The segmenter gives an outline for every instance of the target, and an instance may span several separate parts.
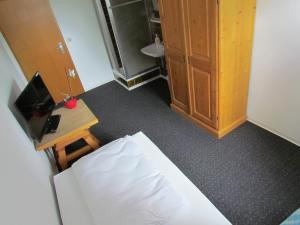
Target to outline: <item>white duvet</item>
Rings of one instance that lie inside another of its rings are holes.
[[[173,188],[165,178],[144,156],[138,146],[130,136],[126,136],[113,142],[90,154],[73,164],[72,169],[81,190],[83,196],[93,217],[95,224],[100,225],[122,225],[160,225],[167,224],[172,218],[184,205],[182,197]]]

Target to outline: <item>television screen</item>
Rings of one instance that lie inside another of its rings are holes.
[[[16,101],[15,106],[25,119],[27,128],[30,136],[35,139],[40,141],[45,131],[47,122],[55,106],[55,103],[43,81],[41,77],[38,72],[33,76],[32,81],[30,81]]]

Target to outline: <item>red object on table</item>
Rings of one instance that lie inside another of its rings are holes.
[[[65,101],[64,106],[69,109],[73,109],[76,108],[77,104],[77,100],[78,99],[74,98],[69,99],[71,100]]]

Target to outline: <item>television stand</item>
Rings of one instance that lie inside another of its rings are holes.
[[[53,148],[57,162],[58,166],[61,171],[67,169],[70,164],[76,159],[82,156],[99,148],[101,144],[100,140],[99,140],[90,132],[90,128],[98,123],[99,121],[83,101],[84,100],[78,100],[76,109],[68,109],[64,107],[61,107],[53,111],[53,115],[62,115],[56,132],[54,133],[45,134],[40,142],[36,142],[36,150],[41,151],[49,148]],[[66,153],[66,147],[71,144],[76,142],[83,139],[86,145],[80,148],[76,149],[70,153]]]
[[[45,134],[54,133],[55,133],[58,127],[61,116],[62,115],[53,115],[49,117],[46,123],[45,128]]]

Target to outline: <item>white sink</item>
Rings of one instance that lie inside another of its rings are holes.
[[[160,57],[164,56],[164,48],[163,44],[156,45],[154,42],[153,44],[151,44],[141,49],[141,52],[146,55],[157,58]]]

